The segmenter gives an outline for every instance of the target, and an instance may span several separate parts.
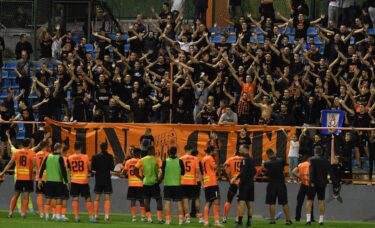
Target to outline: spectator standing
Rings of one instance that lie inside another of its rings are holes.
[[[206,24],[206,14],[208,6],[208,0],[194,0],[194,4],[195,8],[194,13],[194,22],[195,24],[198,19],[204,24]]]
[[[273,5],[274,1],[275,0],[260,0],[261,5],[260,6],[260,14],[265,18],[269,18],[273,21],[275,21],[275,13]]]
[[[3,54],[5,50],[5,45],[4,38],[0,36],[0,68],[4,67],[3,66]],[[0,82],[2,82],[2,71],[0,71]],[[1,84],[0,87],[1,89]]]
[[[242,9],[242,0],[228,0],[228,10],[230,18],[230,20],[234,21],[236,24],[239,20],[240,16],[244,15],[243,14]]]
[[[24,91],[23,98],[27,100],[30,93],[31,83],[31,78],[34,74],[35,70],[33,63],[29,60],[29,57],[26,50],[25,50],[21,52],[21,59],[17,62],[16,66],[15,71],[17,74],[16,81],[19,85],[19,89]]]
[[[15,50],[16,60],[21,59],[22,51],[26,51],[28,57],[29,59],[32,53],[33,53],[33,49],[31,43],[29,42],[26,34],[22,34],[21,36],[20,34],[20,40],[16,45]]]
[[[140,148],[142,152],[142,156],[140,157],[144,157],[146,156],[148,152],[148,148],[151,146],[154,146],[154,137],[152,136],[152,132],[150,128],[146,128],[145,131],[144,135],[141,136],[140,141]]]

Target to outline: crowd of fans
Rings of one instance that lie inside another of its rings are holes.
[[[8,97],[0,104],[1,120],[15,120],[34,121],[36,116],[42,121],[46,117],[61,121],[96,122],[174,123],[271,125],[290,126],[319,126],[322,109],[345,110],[344,126],[367,128],[375,124],[375,62],[374,35],[369,32],[375,23],[370,17],[375,6],[372,2],[350,21],[345,17],[322,16],[314,20],[308,20],[305,1],[291,1],[291,18],[274,11],[272,3],[262,3],[262,17],[258,22],[250,13],[245,16],[238,15],[238,10],[231,14],[233,29],[224,30],[215,25],[210,29],[198,18],[192,23],[188,23],[182,11],[177,15],[171,13],[168,3],[164,3],[160,14],[151,9],[157,20],[144,20],[141,14],[129,27],[126,39],[123,34],[117,32],[113,38],[102,31],[94,31],[91,35],[95,50],[89,50],[88,40],[84,37],[77,43],[73,41],[71,32],[62,33],[57,25],[54,31],[44,30],[39,36],[40,52],[40,63],[35,64],[29,59],[34,49],[23,35],[16,47],[16,82],[19,86],[19,93],[8,87]],[[352,138],[360,142],[358,148],[369,156],[368,142],[375,139],[366,131],[351,132]],[[25,127],[27,138],[33,134],[33,127]],[[30,94],[37,97],[37,102],[30,98]],[[18,102],[18,111],[14,107],[14,102]],[[283,21],[276,24],[275,20]],[[2,128],[10,127],[3,124]]]

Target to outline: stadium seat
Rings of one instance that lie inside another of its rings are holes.
[[[295,36],[293,35],[288,35],[289,41],[289,43],[294,43],[295,39]]]
[[[93,52],[94,50],[94,46],[91,44],[86,44],[85,47],[87,52]]]
[[[255,43],[254,37],[252,36],[250,36],[250,38],[249,42],[253,44]]]
[[[323,45],[323,41],[318,37],[314,37],[314,44],[319,46]]]
[[[236,31],[235,27],[229,26],[227,27],[225,27],[225,31],[229,32],[230,33],[235,33]]]
[[[369,36],[370,35],[374,35],[375,33],[375,28],[369,28],[368,31]]]
[[[265,37],[262,35],[258,35],[258,42],[261,44],[263,44],[265,40]]]
[[[212,40],[213,43],[221,43],[222,37],[223,36],[217,35],[213,37]]]
[[[11,82],[12,80],[8,78],[3,78],[3,86],[4,88],[8,88],[11,87],[12,83]]]
[[[256,34],[260,35],[258,34],[262,34],[262,32],[260,28],[256,27],[256,28],[255,30]]]
[[[12,71],[8,74],[8,78],[15,79],[16,79],[17,75],[18,74],[14,71]]]
[[[131,45],[128,44],[124,45],[124,51],[125,53],[129,53],[130,51],[130,46]]]
[[[227,39],[226,43],[230,43],[229,44],[235,43],[237,38],[236,35],[230,35]]]
[[[3,99],[7,98],[7,93],[6,89],[4,89],[1,91],[0,98]]]
[[[122,40],[127,40],[129,37],[129,35],[127,34],[123,34],[122,36]]]
[[[97,54],[97,53],[91,53],[91,54],[94,60],[95,58],[96,60]]]
[[[16,68],[17,62],[16,61],[12,61],[7,63],[6,62],[4,69],[9,70],[14,70],[15,66]]]
[[[2,78],[4,79],[8,78],[8,71],[2,70]]]
[[[36,70],[40,70],[41,66],[41,64],[39,63],[34,63],[34,66]]]
[[[350,43],[351,45],[355,44],[355,37],[352,36],[350,39]]]
[[[108,34],[108,36],[107,34],[108,38],[112,39],[110,40],[115,40],[115,36],[117,35],[113,34]]]
[[[310,36],[316,36],[318,33],[316,28],[314,27],[309,27],[307,30],[307,35]]]
[[[76,34],[72,36],[72,40],[77,43],[81,43],[80,42],[83,36],[81,35]]]
[[[294,35],[295,33],[294,29],[289,27],[287,27],[286,32],[285,29],[286,28],[280,28],[279,31],[280,33],[284,33],[284,30],[285,32],[285,34],[288,35]]]

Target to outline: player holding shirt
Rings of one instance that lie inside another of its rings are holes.
[[[95,217],[94,219],[93,212],[92,203],[89,184],[89,177],[90,163],[88,155],[82,153],[82,146],[81,142],[77,141],[74,145],[74,154],[68,157],[68,168],[70,169],[71,183],[71,189],[70,193],[73,198],[72,205],[76,223],[77,222],[80,222],[79,213],[79,196],[84,197],[86,201],[86,205],[90,222],[95,222]]]
[[[141,150],[137,148],[135,148],[132,155],[134,157],[128,160],[127,160],[123,168],[123,172],[128,176],[128,188],[127,199],[131,201],[131,209],[132,221],[135,222],[136,220],[136,202],[139,201],[140,205],[140,209],[141,219],[142,223],[145,219],[145,208],[142,191],[143,184],[141,179],[138,178],[135,174],[134,170],[136,165],[140,159],[141,155]]]
[[[16,162],[17,170],[16,175],[15,192],[11,200],[10,204],[9,213],[8,217],[11,218],[18,199],[21,193],[24,193],[24,197],[22,203],[21,216],[25,218],[28,203],[29,199],[30,192],[33,192],[33,174],[35,163],[34,152],[30,149],[31,139],[25,138],[22,143],[24,148],[19,150],[14,153],[11,159],[7,165],[1,173],[0,176],[3,176],[6,171],[12,166],[14,162]]]
[[[206,150],[206,156],[202,159],[203,181],[203,186],[204,186],[206,202],[204,210],[204,226],[209,226],[209,213],[213,202],[214,205],[214,226],[219,227],[224,227],[220,222],[220,196],[219,189],[216,172],[217,170],[217,166],[214,159],[212,155],[216,149],[210,146]]]
[[[149,223],[152,223],[152,215],[150,209],[150,202],[151,198],[155,199],[157,203],[157,216],[159,225],[165,223],[162,219],[163,213],[162,198],[160,192],[160,187],[158,181],[160,175],[162,164],[161,160],[155,156],[155,149],[152,145],[148,149],[148,155],[139,160],[135,166],[134,172],[137,177],[143,181],[143,195],[146,211],[146,215]],[[141,171],[142,169],[143,176],[141,176]]]
[[[242,163],[243,157],[238,153],[236,153],[234,157],[229,158],[224,164],[224,173],[226,177],[230,182],[230,186],[228,190],[227,196],[227,200],[224,207],[223,223],[227,223],[228,213],[229,215],[231,203],[234,197],[237,193],[239,181],[237,180],[238,181],[232,183],[231,180],[239,175],[240,171],[241,161]]]
[[[42,182],[43,184],[40,189],[38,185],[39,177],[38,175],[36,175],[36,187],[37,201],[37,205],[40,217],[40,218],[44,218],[43,199],[43,198],[45,194],[45,183],[46,173],[44,172],[42,178]],[[37,171],[38,174],[40,170],[42,165],[42,164],[47,156],[51,153],[48,151],[49,145],[47,141],[41,141],[40,146],[41,150],[35,154],[35,159]]]
[[[177,147],[171,147],[169,151],[169,158],[163,161],[162,168],[162,174],[159,179],[160,180],[164,179],[164,195],[165,203],[166,223],[167,225],[171,223],[171,202],[172,200],[177,202],[178,213],[179,219],[179,225],[183,225],[184,217],[183,211],[182,202],[183,195],[181,187],[181,177],[185,174],[185,170],[183,162],[177,156]]]
[[[200,186],[198,185],[198,181],[202,182],[202,178],[199,163],[198,157],[192,155],[193,149],[192,145],[186,145],[184,148],[186,154],[179,158],[183,161],[185,169],[185,175],[181,177],[181,181],[183,193],[184,194],[183,199],[183,205],[185,213],[185,223],[190,223],[190,213],[189,200],[195,201],[194,202],[197,213],[197,216],[199,220],[199,223],[203,223],[202,215],[200,212],[200,202],[199,198],[200,194]]]
[[[56,207],[55,211],[57,220],[61,220],[61,216],[62,200],[65,196],[65,189],[68,188],[68,179],[63,157],[61,156],[63,147],[60,143],[56,143],[53,149],[53,153],[49,154],[44,161],[39,172],[39,178],[38,185],[40,189],[43,185],[42,178],[45,170],[46,171],[45,186],[45,195],[47,199],[45,206],[45,218],[47,222],[49,219],[49,212],[51,204],[53,198],[56,202]]]

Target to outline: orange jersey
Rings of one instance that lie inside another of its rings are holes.
[[[301,185],[302,184],[306,186],[309,186],[309,176],[310,170],[309,172],[310,167],[310,163],[307,161],[304,162],[298,165],[298,177],[299,177],[301,181]]]
[[[88,180],[89,172],[89,168],[90,164],[88,155],[84,154],[74,154],[70,156],[69,156],[68,160],[70,168],[71,183],[82,184],[88,184],[89,178]]]
[[[141,159],[137,158],[132,158],[128,160],[127,160],[124,165],[123,170],[127,171],[128,177],[128,186],[131,187],[143,187],[143,181],[136,176],[134,172],[135,167],[138,162]],[[142,174],[140,172],[140,174],[141,176]],[[141,172],[141,169],[139,171]]]
[[[39,151],[39,152],[35,154],[35,161],[37,169],[37,173],[39,174],[40,169],[45,159],[50,153],[47,151]],[[45,181],[46,173],[45,171],[44,171],[42,179],[42,181]],[[36,175],[36,181],[40,180],[39,179],[39,175]]]
[[[240,168],[243,157],[239,156],[234,156],[230,158],[229,158],[224,164],[227,168],[226,172],[230,174],[230,178],[233,178],[238,176],[240,172]],[[236,183],[237,184],[239,183],[239,179]]]
[[[199,181],[199,176],[197,176],[197,172],[199,169],[199,161],[197,157],[190,155],[187,154],[179,158],[182,160],[184,164],[185,170],[185,174],[181,179],[181,184],[184,185],[197,185],[197,177]]]
[[[33,179],[34,163],[35,159],[35,155],[33,151],[28,149],[23,149],[16,151],[13,155],[13,159],[15,160],[17,169],[16,176],[16,180],[32,181]]]
[[[214,186],[218,185],[218,183],[216,173],[216,166],[215,159],[210,155],[206,155],[202,160],[203,178],[203,186],[206,187]]]

